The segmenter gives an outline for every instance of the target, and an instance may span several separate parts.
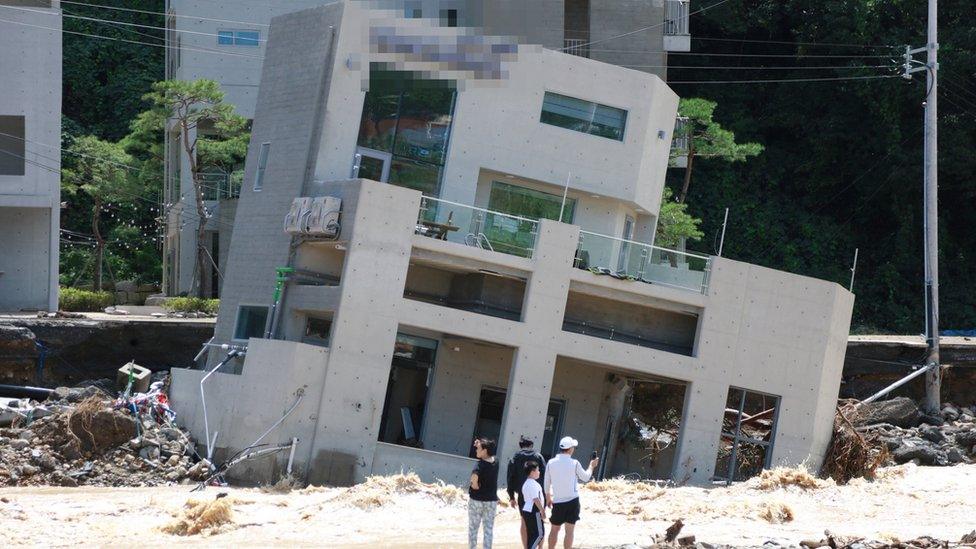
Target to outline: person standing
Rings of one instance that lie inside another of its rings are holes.
[[[524,545],[525,549],[538,549],[541,545],[545,538],[544,523],[546,517],[544,493],[538,481],[540,477],[540,465],[533,461],[527,461],[523,468],[526,478],[520,491],[524,505],[519,508],[522,517],[523,529],[526,533]]]
[[[523,435],[520,439],[519,444],[520,450],[508,461],[507,476],[507,491],[511,508],[522,510],[527,501],[523,498],[522,489],[527,477],[526,465],[530,462],[536,462],[539,473],[539,478],[544,478],[545,472],[545,460],[543,456],[533,449],[534,442]],[[521,520],[520,531],[522,543],[526,546],[527,538],[526,522]]]
[[[576,439],[566,436],[559,441],[560,453],[547,463],[544,486],[549,503],[552,507],[550,518],[551,530],[548,540],[548,549],[555,549],[560,529],[565,525],[564,548],[571,549],[573,542],[575,525],[580,517],[580,504],[578,490],[578,481],[587,482],[592,478],[592,474],[600,459],[595,456],[590,462],[588,467],[585,471],[579,462],[571,457],[579,443]]]
[[[492,545],[493,527],[498,501],[497,485],[499,466],[495,456],[495,440],[480,438],[474,441],[474,446],[478,460],[477,464],[470,477],[468,512],[469,520],[469,549],[477,548],[477,538],[479,526],[483,526],[483,549],[490,549]]]

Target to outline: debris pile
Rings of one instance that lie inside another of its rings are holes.
[[[25,399],[14,401],[8,399],[7,409],[19,410],[5,428],[0,428],[0,486],[56,485],[61,486],[152,486],[182,482],[201,477],[207,470],[194,465],[194,445],[187,434],[173,424],[174,415],[167,405],[161,382],[155,382],[150,392],[114,399],[98,387],[112,384],[107,380],[85,387],[55,389],[51,398],[41,404]]]
[[[939,415],[932,416],[921,413],[911,399],[902,397],[881,402],[862,405],[851,420],[858,431],[880,441],[890,454],[890,461],[899,464],[911,462],[922,465],[945,466],[971,462],[976,454],[976,407],[966,407],[944,404]]]
[[[207,501],[191,499],[187,501],[180,515],[176,520],[161,528],[163,532],[171,535],[188,536],[201,534],[210,535],[219,533],[222,526],[233,522],[232,503],[231,498],[221,497],[226,495],[221,493],[216,499]]]

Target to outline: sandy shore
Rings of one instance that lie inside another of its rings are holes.
[[[155,488],[0,488],[0,532],[4,532],[2,546],[101,546],[116,545],[167,546],[178,545],[256,547],[466,547],[466,497],[454,488],[391,489],[388,482],[349,489],[319,487],[275,495],[254,489],[217,489],[191,494],[186,486]],[[954,541],[976,528],[976,465],[938,468],[907,466],[885,470],[883,479],[840,487],[828,483],[816,488],[761,488],[757,480],[727,488],[682,487],[665,489],[608,485],[582,491],[583,516],[578,526],[577,547],[649,544],[653,535],[662,533],[673,520],[683,518],[686,525],[683,534],[694,534],[699,541],[754,547],[770,540],[786,544],[822,537],[824,530],[876,539],[910,539],[924,534]],[[206,534],[184,537],[163,533],[160,528],[174,521],[188,499],[211,500],[219,492],[228,492],[234,520]],[[515,510],[501,507],[495,527],[495,547],[518,547],[518,519]]]

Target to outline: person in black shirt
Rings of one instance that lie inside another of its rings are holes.
[[[494,455],[496,446],[494,440],[479,438],[474,441],[474,445],[478,462],[471,475],[470,481],[468,510],[469,520],[469,549],[475,549],[477,545],[477,537],[479,526],[483,525],[483,549],[490,549],[492,545],[493,525],[498,503],[497,485],[499,467],[497,460]]]
[[[520,450],[508,461],[507,476],[507,491],[511,506],[516,509],[522,509],[525,504],[522,493],[522,488],[527,477],[525,464],[529,462],[534,462],[538,464],[541,479],[545,476],[545,458],[533,449],[534,442],[523,435],[520,439],[519,444]],[[526,546],[527,532],[525,522],[520,520],[521,525],[520,530],[523,546]]]

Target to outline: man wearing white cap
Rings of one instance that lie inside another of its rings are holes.
[[[552,509],[550,517],[551,531],[548,540],[548,549],[555,549],[561,527],[565,524],[564,548],[569,549],[573,546],[574,528],[580,516],[580,505],[578,491],[578,482],[590,480],[599,460],[596,456],[590,461],[588,469],[584,470],[579,462],[571,457],[578,445],[578,441],[568,435],[559,441],[560,453],[547,463],[545,475],[544,488]]]

